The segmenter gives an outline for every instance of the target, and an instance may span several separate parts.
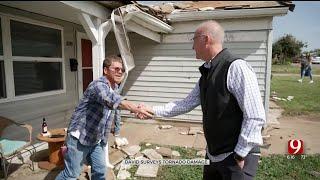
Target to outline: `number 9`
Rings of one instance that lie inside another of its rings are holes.
[[[291,140],[290,143],[290,147],[296,151],[293,153],[294,154],[298,153],[301,148],[301,141],[299,140]],[[294,142],[298,142],[297,143],[295,147]]]

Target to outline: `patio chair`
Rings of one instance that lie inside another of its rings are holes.
[[[12,160],[14,157],[18,157],[21,153],[23,151],[28,151],[32,156],[35,152],[35,149],[33,145],[31,149],[26,149],[30,144],[31,146],[32,138],[32,126],[15,122],[14,121],[4,117],[0,116],[0,151],[1,165],[3,170],[4,176],[6,180],[8,175],[10,165]],[[14,126],[14,128],[23,129],[27,129],[28,135],[30,136],[27,136],[27,140],[16,139],[5,137],[5,129]],[[33,171],[34,171],[34,164],[32,160],[31,162],[31,166]]]

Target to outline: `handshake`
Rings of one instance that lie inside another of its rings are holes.
[[[153,109],[152,108],[141,103],[141,105],[140,103],[137,107],[137,111],[134,113],[137,118],[142,119],[152,119],[154,115]]]

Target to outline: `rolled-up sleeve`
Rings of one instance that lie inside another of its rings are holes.
[[[102,104],[106,106],[110,109],[117,109],[123,98],[116,92],[114,91],[110,91],[110,87],[104,83],[102,82],[97,82],[97,84],[95,87],[95,97],[97,102]]]

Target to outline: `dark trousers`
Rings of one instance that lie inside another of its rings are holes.
[[[229,155],[229,156],[222,161],[218,162],[210,162],[210,165],[206,165],[204,166],[203,177],[204,180],[253,180],[256,174],[258,163],[260,156],[256,155],[253,155],[249,153],[245,159],[244,165],[243,169],[240,168],[234,158],[234,154]],[[206,154],[206,159],[209,159],[207,155]]]

